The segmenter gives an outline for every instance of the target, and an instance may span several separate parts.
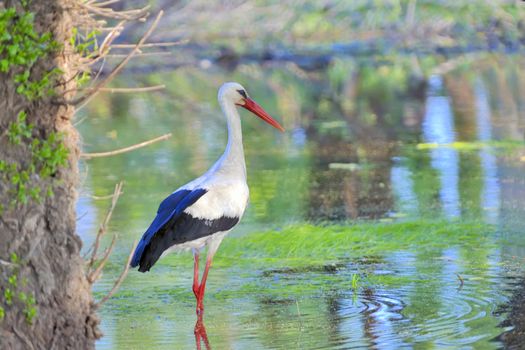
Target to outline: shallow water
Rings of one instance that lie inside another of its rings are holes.
[[[516,58],[486,58],[471,66],[445,75],[418,80],[408,75],[403,57],[369,66],[340,60],[324,71],[303,72],[290,65],[240,65],[234,70],[188,68],[150,76],[122,76],[117,85],[167,84],[166,91],[149,94],[100,96],[79,116],[85,151],[111,150],[171,132],[173,138],[150,147],[110,158],[88,160],[82,167],[82,191],[78,207],[78,232],[89,247],[110,202],[91,197],[110,194],[117,181],[124,180],[124,192],[115,210],[109,232],[119,234],[118,244],[102,279],[95,286],[96,298],[103,297],[119,274],[133,241],[139,239],[163,198],[184,183],[201,174],[221,154],[226,140],[225,126],[215,99],[216,89],[222,81],[235,80],[244,84],[250,94],[285,126],[287,133],[280,134],[247,113],[242,113],[251,202],[244,219],[220,248],[207,285],[205,326],[212,349],[399,348],[461,348],[492,349],[520,344],[521,303],[524,292],[523,265],[525,257],[524,227],[525,157],[525,76],[520,70],[524,62]],[[193,329],[195,323],[191,253],[162,258],[150,273],[131,272],[116,295],[101,308],[103,337],[97,344],[98,349],[195,348]]]

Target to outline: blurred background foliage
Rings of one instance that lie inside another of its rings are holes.
[[[344,51],[345,43],[367,42],[373,43],[377,49],[386,48],[430,50],[458,46],[473,49],[483,47],[497,48],[501,46],[512,48],[523,43],[523,8],[518,0],[482,0],[478,1],[460,0],[366,0],[344,1],[326,0],[314,1],[300,0],[283,2],[279,1],[212,1],[198,0],[194,1],[150,1],[153,10],[164,9],[170,14],[164,21],[164,25],[157,33],[157,38],[172,40],[177,39],[188,39],[191,43],[219,47],[224,45],[238,52],[250,52],[267,47],[281,48],[285,50],[314,48],[337,49]],[[136,7],[144,2],[140,0],[121,2],[121,6]]]

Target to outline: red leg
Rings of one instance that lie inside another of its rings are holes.
[[[199,255],[198,251],[194,251],[194,268],[193,287],[192,287],[195,297],[198,298],[199,286]]]
[[[203,275],[199,288],[197,298],[197,315],[201,315],[204,311],[203,302],[205,292],[206,282],[210,266],[212,261],[212,257],[208,256],[206,263],[205,269]]]
[[[197,350],[201,350],[201,327],[202,325],[198,320],[196,324],[195,323],[195,328],[193,329],[193,333],[195,336],[195,347]]]
[[[198,316],[198,317],[194,330],[195,339],[196,343],[196,348],[197,350],[201,350],[201,340],[203,341],[207,350],[211,350],[211,349],[206,332],[206,331],[202,318],[202,314]]]

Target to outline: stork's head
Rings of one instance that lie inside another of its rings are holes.
[[[243,86],[235,82],[228,82],[223,84],[220,88],[218,93],[218,97],[219,101],[223,100],[227,100],[234,103],[235,105],[240,106],[248,110],[262,119],[269,124],[283,132],[284,132],[284,128],[275,120],[259,105],[253,100],[249,96]]]

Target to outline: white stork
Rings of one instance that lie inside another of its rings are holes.
[[[248,96],[245,89],[238,83],[230,82],[222,85],[218,93],[218,100],[227,121],[228,133],[228,141],[224,153],[206,173],[178,189],[162,201],[158,209],[156,217],[143,235],[134,253],[131,263],[131,267],[139,266],[139,272],[147,272],[164,253],[192,248],[194,259],[194,268],[193,291],[197,300],[196,315],[203,315],[203,300],[207,276],[213,257],[226,234],[240,221],[248,202],[249,190],[247,185],[246,170],[242,139],[241,121],[236,107],[240,106],[250,111],[280,131],[284,131],[283,127]],[[199,252],[208,245],[206,264],[202,279],[199,284]]]

